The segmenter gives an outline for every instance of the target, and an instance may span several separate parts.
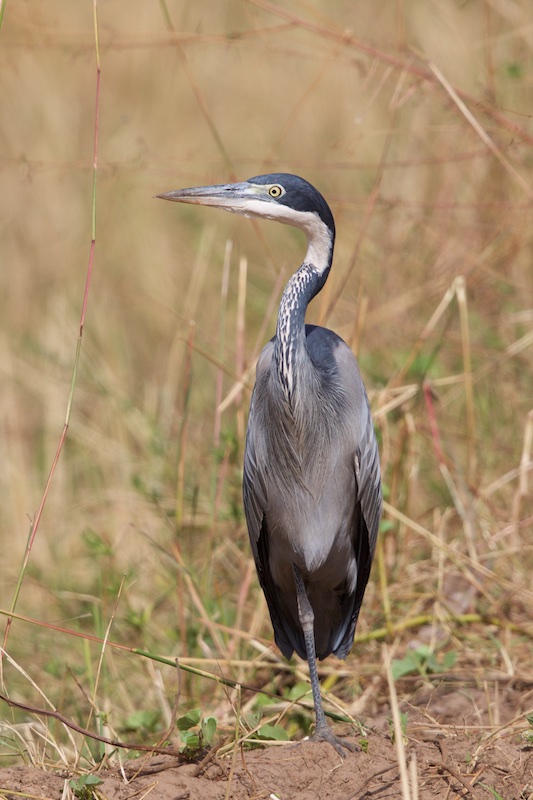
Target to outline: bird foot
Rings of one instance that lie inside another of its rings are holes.
[[[346,755],[344,748],[352,752],[356,752],[361,749],[358,745],[345,739],[344,737],[336,736],[328,725],[326,724],[316,729],[314,734],[308,740],[313,742],[324,741],[332,745],[339,755],[344,759]]]

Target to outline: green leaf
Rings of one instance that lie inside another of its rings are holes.
[[[256,737],[263,740],[290,741],[287,733],[281,726],[265,724],[259,728],[256,734]]]
[[[213,717],[209,717],[202,720],[201,725],[201,731],[204,745],[211,745],[213,741],[216,732],[217,726],[217,720]]]
[[[430,658],[433,654],[432,648],[427,644],[421,644],[411,652],[415,653],[420,659],[426,660]]]
[[[292,701],[303,699],[307,695],[311,694],[311,688],[309,684],[304,682],[298,682],[285,693],[286,698]]]
[[[444,654],[442,662],[442,666],[445,671],[452,669],[455,664],[457,659],[457,655],[456,651],[451,650]]]
[[[260,708],[278,702],[276,698],[271,698],[266,695],[258,694],[255,699],[254,706]]]
[[[126,723],[126,727],[128,730],[135,731],[145,729],[152,730],[157,723],[160,717],[160,712],[158,711],[139,710],[132,713],[127,717]]]
[[[201,716],[201,708],[197,708],[190,711],[185,715],[177,719],[177,726],[180,731],[186,731],[195,726],[200,722]]]
[[[197,751],[200,747],[200,739],[199,734],[190,731],[184,730],[186,731],[180,731],[180,736],[182,743],[182,747],[180,747],[181,752],[186,749],[192,751]]]
[[[420,661],[417,657],[414,651],[408,651],[403,659],[393,659],[391,668],[393,679],[396,680],[400,678],[420,671]]]
[[[103,780],[97,776],[92,774],[85,774],[69,781],[69,786],[77,797],[82,798],[89,798],[93,796],[92,793],[86,787],[96,786],[103,783]]]
[[[457,653],[453,651],[446,652],[440,660],[436,654],[428,644],[422,644],[414,650],[408,650],[403,659],[394,659],[392,663],[392,673],[395,680],[409,674],[418,673],[422,675],[429,673],[436,673],[446,671],[453,667],[457,658]]]
[[[95,775],[90,774],[83,777],[87,778],[86,779],[85,782],[85,786],[94,786],[104,783],[103,779],[102,779]]]

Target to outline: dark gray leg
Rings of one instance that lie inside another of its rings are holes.
[[[311,740],[316,741],[328,741],[344,759],[345,755],[343,748],[353,751],[359,749],[357,746],[334,734],[329,726],[324,713],[317,670],[316,653],[314,633],[314,613],[306,592],[301,571],[297,565],[293,564],[299,620],[303,631],[315,710],[316,720],[316,728]]]

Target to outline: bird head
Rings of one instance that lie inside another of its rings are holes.
[[[157,195],[158,198],[179,202],[217,207],[235,213],[262,218],[272,219],[303,228],[306,215],[317,214],[327,226],[334,229],[333,217],[326,201],[317,189],[301,177],[286,173],[273,173],[254,177],[243,182],[187,188]]]
[[[335,234],[335,226],[331,211],[326,201],[317,189],[301,177],[286,173],[274,173],[250,178],[243,182],[187,188],[157,195],[158,198],[178,202],[211,206],[244,216],[274,220],[302,229],[306,233],[309,247],[308,254],[309,260],[320,268],[328,260],[330,264]]]

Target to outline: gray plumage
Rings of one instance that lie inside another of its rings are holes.
[[[248,423],[244,463],[243,498],[250,540],[260,582],[266,598],[278,647],[288,659],[294,651],[309,663],[316,715],[315,738],[328,741],[342,754],[342,747],[355,748],[350,743],[335,736],[327,724],[322,705],[315,661],[332,654],[344,659],[351,647],[375,548],[382,504],[378,450],[368,400],[355,357],[343,340],[327,328],[304,324],[307,304],[323,287],[331,266],[336,229],[330,209],[318,191],[303,179],[285,173],[255,177],[244,183],[184,190],[161,195],[164,199],[213,205],[238,213],[278,220],[303,229],[309,244],[304,262],[287,284],[280,303],[276,333],[259,357]]]
[[[305,326],[306,357],[301,359],[298,382],[294,390],[292,409],[287,402],[272,364],[275,357],[275,342],[268,343],[257,364],[257,376],[249,418],[243,480],[244,505],[252,547],[261,584],[267,600],[274,627],[276,642],[287,659],[295,651],[305,660],[306,654],[302,630],[298,622],[292,565],[296,563],[303,573],[309,598],[315,612],[314,631],[317,655],[321,660],[331,653],[344,659],[352,645],[356,622],[370,570],[380,513],[379,462],[368,403],[355,358],[344,342],[331,331],[313,326]]]

